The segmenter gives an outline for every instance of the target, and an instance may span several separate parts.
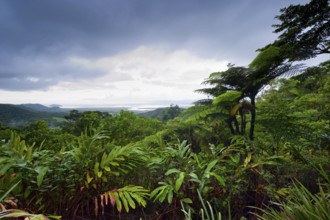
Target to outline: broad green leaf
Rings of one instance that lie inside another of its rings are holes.
[[[0,201],[1,202],[6,199],[7,195],[13,190],[14,190],[14,188],[22,181],[19,181],[16,183],[8,190],[1,196]]]
[[[14,218],[25,217],[29,219],[38,220],[44,220],[48,219],[48,218],[42,215],[35,214],[31,214],[27,212],[21,210],[15,209],[9,209],[11,210],[6,210],[1,212],[0,218]]]
[[[105,165],[107,159],[107,155],[105,152],[102,156],[102,157],[101,161],[100,166],[102,170]]]
[[[0,173],[1,175],[2,173],[2,175],[6,173],[8,169],[10,169],[11,168],[13,164],[9,163],[7,164],[2,167],[1,166]]]
[[[48,170],[48,167],[40,167],[36,168],[36,170],[38,174],[37,179],[37,183],[38,187],[40,187],[43,181],[44,177]]]
[[[203,182],[201,180],[197,179],[189,179],[189,181],[194,182],[201,184]]]
[[[188,175],[195,179],[199,179],[197,175],[198,174],[192,173],[191,173]]]
[[[118,192],[114,192],[113,194],[116,202],[116,206],[118,211],[121,212],[122,210],[122,204],[119,197]]]
[[[121,200],[126,212],[128,213],[129,212],[129,208],[127,200],[123,193],[124,192],[119,191],[119,196]]]
[[[168,203],[171,204],[173,199],[173,191],[171,190],[169,190],[167,198],[168,198]]]
[[[184,203],[188,204],[192,204],[192,200],[189,198],[184,198],[179,201],[182,201]]]
[[[175,183],[175,191],[178,192],[183,182],[185,176],[185,172],[180,172],[179,176]]]
[[[150,194],[150,198],[152,198],[156,196],[163,188],[165,186],[160,186],[162,187],[158,187],[151,192]]]
[[[111,161],[109,164],[113,166],[119,166],[121,164],[117,163],[119,162]],[[117,160],[119,159],[117,158],[116,158]]]
[[[93,177],[90,177],[89,173],[88,172],[86,176],[87,178],[87,183],[90,183],[93,179]]]
[[[227,92],[222,94],[218,96],[213,100],[213,104],[227,103],[230,102],[236,102],[241,98],[242,94],[241,92],[237,91],[229,91]]]
[[[151,194],[150,196],[152,199],[155,195],[154,201],[159,200],[159,199],[164,191],[166,189],[167,185],[163,186],[161,186],[156,188]]]
[[[174,168],[170,169],[164,174],[167,176],[173,173],[179,173],[180,171],[178,169]]]
[[[168,194],[169,191],[173,191],[167,186],[166,186],[159,195],[159,201],[162,202],[163,202]]]
[[[252,153],[250,151],[244,161],[244,167],[246,167],[249,162],[250,162],[252,157]]]
[[[99,162],[96,162],[94,166],[94,171],[95,175],[98,175],[99,169]]]
[[[213,172],[210,173],[210,174],[215,177],[222,186],[225,186],[225,182],[223,178],[224,177],[220,177],[222,176],[216,174]]]
[[[218,161],[217,159],[215,160],[214,160],[210,162],[205,170],[205,173],[209,173],[211,169],[215,166]]]
[[[135,193],[131,193],[131,195],[138,203],[139,204],[143,206],[144,207],[146,207],[146,203],[147,204],[144,198],[141,196]]]
[[[104,170],[108,172],[112,171],[110,170],[112,169],[108,166],[104,166]]]
[[[125,191],[123,192],[131,208],[135,209],[136,207],[135,203],[130,195],[130,193],[129,193]]]

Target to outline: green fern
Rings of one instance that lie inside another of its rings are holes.
[[[309,219],[318,220],[326,220],[330,219],[330,195],[324,192],[320,186],[320,194],[314,195],[300,183],[294,184],[294,186],[290,192],[290,195],[287,202],[273,203],[281,208],[280,210],[276,210],[272,208],[261,209],[253,207],[262,212],[261,215],[254,213],[259,219],[264,220],[280,220],[284,219],[303,220],[311,220]]]
[[[121,212],[123,208],[124,208],[127,213],[129,212],[130,208],[135,209],[137,204],[142,206],[145,207],[147,203],[146,202],[146,198],[149,197],[149,190],[142,188],[144,187],[138,186],[129,185],[122,188],[112,190],[104,193],[94,198],[95,208],[94,212],[95,210],[96,217],[98,214],[98,208],[100,203],[102,209],[102,213],[104,213],[104,207],[110,204],[114,207],[116,206],[117,210]]]
[[[218,96],[213,100],[213,104],[218,104],[231,103],[235,103],[241,99],[242,97],[242,93],[238,91],[229,91],[227,92],[222,94]]]

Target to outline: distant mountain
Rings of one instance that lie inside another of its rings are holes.
[[[106,112],[114,114],[116,114],[120,113],[121,110],[128,110],[128,108],[126,107],[78,107],[80,108],[76,108],[74,109],[79,111],[79,112],[94,111]],[[65,110],[68,112],[73,109],[65,108],[67,109],[62,109]]]
[[[158,119],[165,122],[169,120],[173,119],[181,114],[181,112],[185,109],[183,109],[176,105],[175,106],[171,105],[170,107],[160,108],[158,108],[154,110],[141,113],[137,114],[143,117],[146,117]]]
[[[60,106],[53,105],[52,107],[48,107],[40,104],[20,104],[22,105],[17,105],[19,106],[29,110],[44,112],[60,112],[64,110],[59,107]]]
[[[166,108],[159,108],[149,111],[144,112],[137,114],[140,116],[152,118],[157,118],[161,116],[168,108],[169,107],[164,107]]]
[[[0,104],[0,123],[7,126],[14,127],[21,127],[38,120],[44,120],[48,122],[50,126],[56,126],[56,117],[63,117],[68,113],[64,112],[53,112],[47,107],[42,105],[36,104],[12,105],[14,104]]]

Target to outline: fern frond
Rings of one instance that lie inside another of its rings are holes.
[[[110,191],[104,193],[94,198],[97,202],[99,198],[99,203],[101,204],[102,212],[103,214],[105,206],[109,205],[110,204],[114,207],[116,206],[117,210],[121,213],[123,206],[125,210],[128,213],[130,209],[135,209],[137,205],[140,205],[144,207],[147,205],[146,200],[149,196],[149,190],[146,189],[140,186],[130,185],[117,189],[114,189]],[[93,210],[97,213],[98,214],[97,210]],[[94,207],[98,207],[97,205]]]

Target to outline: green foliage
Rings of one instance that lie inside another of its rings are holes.
[[[66,210],[74,209],[91,200],[101,192],[115,188],[122,183],[124,186],[122,190],[124,194],[125,189],[131,193],[137,204],[145,205],[144,199],[147,195],[147,191],[142,188],[132,186],[129,188],[125,188],[126,181],[118,181],[118,178],[123,179],[137,166],[145,162],[144,152],[140,149],[132,146],[118,147],[106,145],[107,137],[99,134],[89,137],[84,135],[78,138],[78,144],[67,150],[63,149],[59,152],[49,150],[40,148],[33,148],[26,145],[18,136],[13,133],[11,140],[2,147],[0,168],[2,177],[0,180],[0,186],[9,186],[20,180],[19,186],[14,192],[22,207],[37,211],[46,212],[50,211],[67,216],[73,214],[73,211],[66,213],[61,213],[66,206]],[[124,198],[119,197],[123,203],[123,206],[127,209]],[[45,202],[50,198],[52,199],[52,203]],[[70,178],[66,178],[69,174]]]
[[[254,60],[250,63],[249,67],[255,70],[260,71],[268,71],[272,69],[277,66],[283,62],[283,57],[281,56],[281,52],[279,47],[273,46],[269,46],[269,47],[261,51]]]
[[[99,128],[102,119],[111,116],[107,113],[103,113],[99,111],[88,111],[82,112],[82,113],[77,110],[71,110],[69,114],[69,115],[64,116],[67,121],[63,129],[65,131],[75,135],[78,136],[82,133],[86,133],[87,132],[90,136],[93,132],[93,129],[95,129]]]
[[[136,203],[144,207],[146,206],[146,199],[148,196],[148,190],[144,189],[143,187],[137,186],[127,185],[127,186],[117,189],[112,190],[100,195],[98,199],[96,196],[94,200],[95,204],[95,213],[97,217],[98,215],[98,203],[100,203],[102,210],[103,215],[104,213],[104,208],[109,204],[116,207],[119,212],[121,212],[123,207],[124,207],[125,211],[128,212],[130,208],[135,209],[136,207]]]
[[[58,111],[42,111],[34,109],[28,108],[27,108],[23,105],[0,104],[0,123],[1,123],[6,126],[13,127],[22,127],[34,122],[38,120],[42,120],[47,121],[50,125],[54,127],[60,125],[61,125],[61,123],[57,123],[54,119],[54,117],[63,117],[65,113]],[[46,108],[47,109],[48,108],[44,106],[44,108]]]
[[[50,130],[47,122],[45,121],[40,120],[30,124],[23,128],[21,133],[25,140],[29,140],[26,142],[30,145],[32,145],[34,144],[38,146],[42,145],[42,144],[45,140],[49,141],[52,139],[51,136],[51,130]]]
[[[16,209],[8,209],[10,210],[5,210],[1,212],[0,213],[0,219],[6,218],[17,218],[24,217],[31,220],[48,220],[49,218],[43,215],[39,214],[31,214],[25,211]],[[58,218],[52,218],[55,219],[60,219]]]
[[[265,220],[297,219],[301,220],[316,219],[321,220],[330,219],[330,202],[329,195],[320,188],[320,194],[313,194],[301,184],[297,183],[299,184],[294,184],[293,188],[290,191],[290,196],[288,197],[286,202],[274,203],[279,209],[270,208],[266,209],[261,209],[262,214],[260,215],[256,214],[260,219]]]
[[[0,217],[28,217],[32,219],[47,219],[42,215],[33,215],[29,213],[52,213],[65,219],[118,217],[156,219],[177,219],[183,217],[187,219],[254,219],[253,212],[262,219],[329,219],[329,195],[330,111],[329,98],[330,90],[330,61],[305,70],[298,76],[272,81],[276,78],[296,69],[291,65],[293,60],[305,59],[328,51],[328,20],[320,17],[328,14],[328,2],[321,0],[313,0],[304,6],[290,6],[282,11],[282,15],[278,17],[283,23],[275,27],[277,32],[283,31],[278,40],[264,48],[248,67],[239,67],[229,64],[226,71],[212,73],[204,82],[209,87],[196,91],[209,96],[182,112],[178,106],[172,106],[161,113],[160,120],[141,117],[129,111],[122,111],[114,115],[97,111],[80,112],[74,109],[65,118],[65,125],[50,129],[48,121],[36,121],[17,131],[0,125],[0,205],[3,210]],[[28,115],[30,110],[26,108],[18,110]],[[8,106],[0,106],[9,114]],[[28,106],[39,109],[43,106]],[[292,184],[293,179],[301,183]],[[316,34],[311,38],[310,33]]]
[[[213,100],[213,104],[220,104],[225,105],[227,103],[231,103],[229,104],[235,103],[239,100],[241,99],[242,95],[243,94],[239,91],[231,91],[227,92],[218,96]]]
[[[282,75],[290,69],[291,65],[290,63],[282,64],[283,60],[280,54],[279,48],[275,47],[269,47],[269,48],[261,52],[251,64],[249,68],[243,67],[236,67],[233,65],[228,65],[227,71],[212,73],[204,83],[213,86],[209,88],[197,90],[199,92],[214,97],[214,100],[202,101],[195,103],[204,105],[211,106],[209,109],[203,110],[203,114],[207,116],[212,115],[216,115],[217,112],[222,112],[227,109],[227,116],[225,120],[232,135],[240,134],[245,136],[247,122],[246,115],[249,111],[250,115],[249,137],[252,141],[254,139],[255,119],[256,119],[255,102],[256,97],[260,90],[269,83],[273,79]],[[240,123],[236,116],[232,113],[235,112],[240,115]],[[250,104],[248,105],[243,105],[248,97]],[[240,104],[239,100],[243,100],[242,104]],[[236,111],[232,109],[236,107]]]
[[[259,116],[258,123],[262,125],[263,131],[267,131],[268,135],[271,134],[274,141],[275,147],[286,142],[296,143],[306,147],[313,146],[317,143],[326,148],[329,146],[327,140],[323,136],[329,132],[329,117],[330,107],[327,101],[330,97],[328,67],[309,68],[301,75],[293,79],[282,79],[276,82],[262,97],[257,106]]]
[[[303,60],[314,57],[320,54],[325,54],[330,52],[329,36],[330,32],[329,28],[330,22],[329,18],[330,16],[330,8],[328,0],[311,0],[310,2],[304,5],[291,5],[280,10],[281,14],[275,17],[280,21],[280,24],[273,25],[275,28],[275,33],[281,33],[278,39],[274,41],[273,45],[283,48],[285,57],[291,60]]]
[[[181,108],[177,105],[171,105],[170,107],[164,108],[158,108],[154,110],[143,113],[141,113],[138,115],[148,117],[161,120],[161,121],[166,122],[175,118],[180,115],[183,110],[182,108]]]
[[[178,105],[171,105],[170,107],[165,110],[159,118],[164,122],[168,121],[169,120],[173,119],[180,115],[182,111],[182,109],[180,109]]]
[[[121,111],[120,114],[112,116],[113,117],[108,117],[102,122],[101,127],[104,132],[112,139],[113,144],[118,145],[126,145],[141,140],[147,136],[151,135],[163,128],[163,124],[158,120],[149,118],[145,118],[138,116],[132,112],[126,111]]]
[[[206,200],[206,204],[199,191],[197,189],[198,197],[202,205],[202,207],[200,210],[199,214],[200,214],[199,218],[203,220],[221,220],[222,218],[222,216],[220,212],[219,212],[215,214],[213,208],[209,202],[207,201]],[[182,209],[181,209],[185,216],[185,220],[189,220],[193,219],[191,209],[186,210],[186,209],[183,203],[181,202]],[[207,203],[207,207],[206,205]]]

